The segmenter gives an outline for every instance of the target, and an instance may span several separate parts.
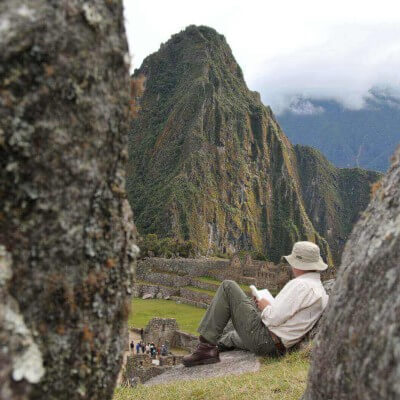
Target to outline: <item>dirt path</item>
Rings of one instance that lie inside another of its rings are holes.
[[[133,353],[130,351],[125,351],[123,355],[123,360],[122,364],[118,377],[117,381],[117,385],[120,385],[122,381],[122,372],[125,367],[127,361],[127,357]],[[141,340],[140,334],[134,333],[136,332],[129,331],[129,344],[133,340],[135,344],[135,354],[136,352],[136,343]]]

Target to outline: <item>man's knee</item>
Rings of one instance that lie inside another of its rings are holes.
[[[242,291],[242,290],[239,285],[235,281],[231,280],[225,280],[222,282],[222,286],[225,292],[230,294],[231,295],[240,295]]]
[[[224,289],[228,289],[232,287],[233,286],[237,285],[235,281],[231,280],[224,280],[222,283],[222,284],[224,288]]]

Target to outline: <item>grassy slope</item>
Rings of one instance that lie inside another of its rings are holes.
[[[140,385],[136,388],[117,388],[113,400],[188,400],[225,399],[240,400],[248,398],[254,400],[290,400],[299,399],[304,391],[306,383],[309,362],[307,352],[294,352],[281,359],[264,359],[260,371],[253,373],[247,373],[237,376],[227,376],[219,378],[203,379],[192,381],[186,381],[148,387]]]
[[[151,319],[155,317],[170,318],[174,318],[176,319],[181,330],[193,334],[197,334],[196,330],[201,319],[206,310],[183,304],[178,304],[170,300],[146,299],[146,300],[135,298],[132,302],[133,308],[128,320],[128,326],[133,327],[144,328]]]

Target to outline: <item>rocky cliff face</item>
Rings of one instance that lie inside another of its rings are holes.
[[[305,400],[332,399],[366,400],[381,399],[394,400],[400,398],[400,351],[400,298],[399,294],[400,276],[400,147],[393,158],[392,165],[372,201],[355,227],[346,245],[338,277],[333,288],[329,304],[321,324],[314,351]]]
[[[0,4],[0,316],[0,398],[13,400],[32,399],[110,399],[121,362],[124,343],[125,320],[128,314],[135,252],[132,214],[124,193],[128,127],[129,81],[127,58],[127,45],[124,32],[121,2],[97,0],[90,3],[78,0],[57,2],[10,0]]]
[[[155,53],[145,59],[140,69],[135,71],[133,79],[141,84],[135,101],[133,126],[130,137],[130,160],[128,172],[128,194],[140,233],[156,233],[162,236],[171,236],[195,241],[202,252],[210,254],[214,252],[231,253],[241,249],[261,252],[274,261],[290,251],[294,241],[305,238],[321,245],[324,256],[331,262],[331,253],[327,244],[314,227],[307,213],[303,199],[296,154],[292,146],[278,125],[270,109],[262,104],[258,94],[250,91],[224,37],[210,28],[192,26],[174,36]]]
[[[305,146],[295,145],[295,150],[302,194],[306,210],[315,228],[327,241],[337,261],[352,229],[359,216],[360,212],[366,208],[370,200],[371,194],[370,186],[383,176],[379,173],[356,168],[350,169],[346,168],[340,169],[333,166],[318,150]]]

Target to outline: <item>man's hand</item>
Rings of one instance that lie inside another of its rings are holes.
[[[255,302],[257,306],[260,311],[263,311],[266,306],[270,305],[270,303],[267,299],[263,298],[262,298],[259,300],[255,299]]]

